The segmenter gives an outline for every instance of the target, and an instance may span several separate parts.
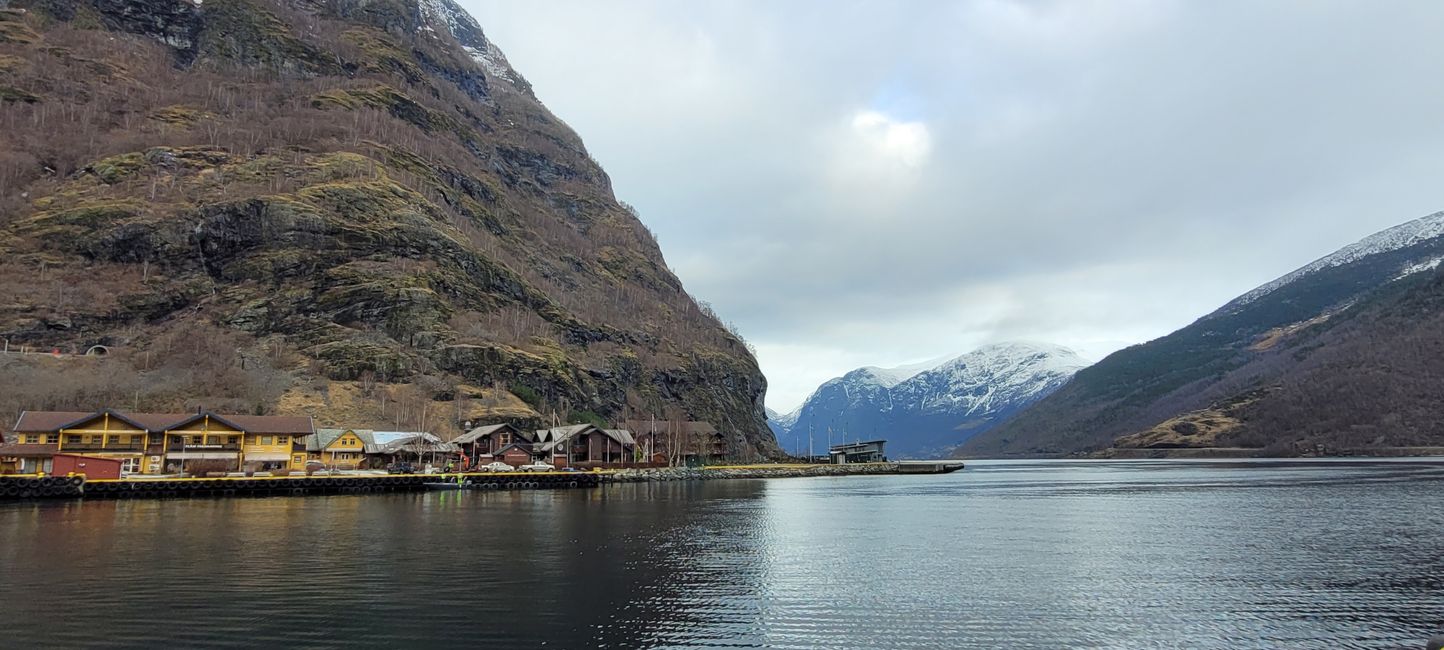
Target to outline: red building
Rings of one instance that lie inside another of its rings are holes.
[[[51,475],[64,476],[72,474],[83,475],[89,480],[104,479],[117,479],[121,478],[122,464],[121,459],[67,454],[55,454],[53,458]]]

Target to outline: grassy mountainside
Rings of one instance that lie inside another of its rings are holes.
[[[1444,257],[1444,238],[1437,237],[1306,273],[1261,296],[1240,299],[1168,336],[1123,350],[1078,373],[1069,384],[1004,425],[966,443],[957,452],[962,455],[1048,455],[1098,451],[1111,447],[1244,447],[1282,455],[1376,447],[1444,444],[1444,432],[1427,413],[1444,407],[1444,399],[1425,389],[1437,369],[1444,369],[1444,350],[1435,334],[1437,318],[1424,308],[1442,295],[1434,270],[1400,277],[1401,271]]]
[[[0,333],[11,345],[73,353],[105,345],[105,358],[4,356],[0,370],[17,391],[0,398],[0,418],[23,408],[91,408],[106,403],[155,410],[204,406],[259,412],[311,410],[323,421],[453,430],[465,419],[614,420],[630,415],[706,419],[731,436],[737,455],[776,452],[761,406],[766,384],[745,344],[683,290],[646,227],[611,192],[609,180],[570,129],[549,113],[471,18],[448,0],[21,0],[0,11]]]

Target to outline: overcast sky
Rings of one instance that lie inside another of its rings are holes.
[[[1065,344],[1096,360],[1117,348],[1167,334],[1253,287],[1376,231],[1444,208],[1444,2],[1083,0],[970,2],[461,0],[553,112],[574,128],[610,174],[618,197],[636,206],[688,289],[736,325],[757,348],[774,410],[791,411],[822,381],[862,365],[889,366],[962,353],[984,343],[1023,339]]]

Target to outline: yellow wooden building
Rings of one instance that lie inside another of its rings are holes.
[[[0,451],[0,459],[11,459],[3,470],[47,471],[48,454],[75,453],[119,459],[125,474],[181,473],[199,461],[230,471],[246,469],[303,468],[305,461],[304,440],[315,432],[310,417],[226,415],[205,411],[194,413],[133,413],[107,409],[95,412],[24,411]]]
[[[307,439],[306,451],[309,459],[320,461],[328,467],[339,469],[355,469],[364,465],[368,445],[374,445],[372,430],[356,429],[317,429],[315,435]]]

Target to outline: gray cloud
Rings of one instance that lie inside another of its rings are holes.
[[[792,408],[819,382],[860,364],[890,365],[956,353],[989,341],[1024,338],[1069,344],[1096,358],[1120,346],[1165,334],[1251,288],[1374,231],[1443,208],[1438,179],[1444,154],[1444,42],[1435,34],[1444,17],[1440,3],[1071,1],[705,3],[469,0],[465,3],[554,112],[576,128],[611,175],[619,197],[637,206],[690,291],[711,302],[758,346],[774,407]]]

